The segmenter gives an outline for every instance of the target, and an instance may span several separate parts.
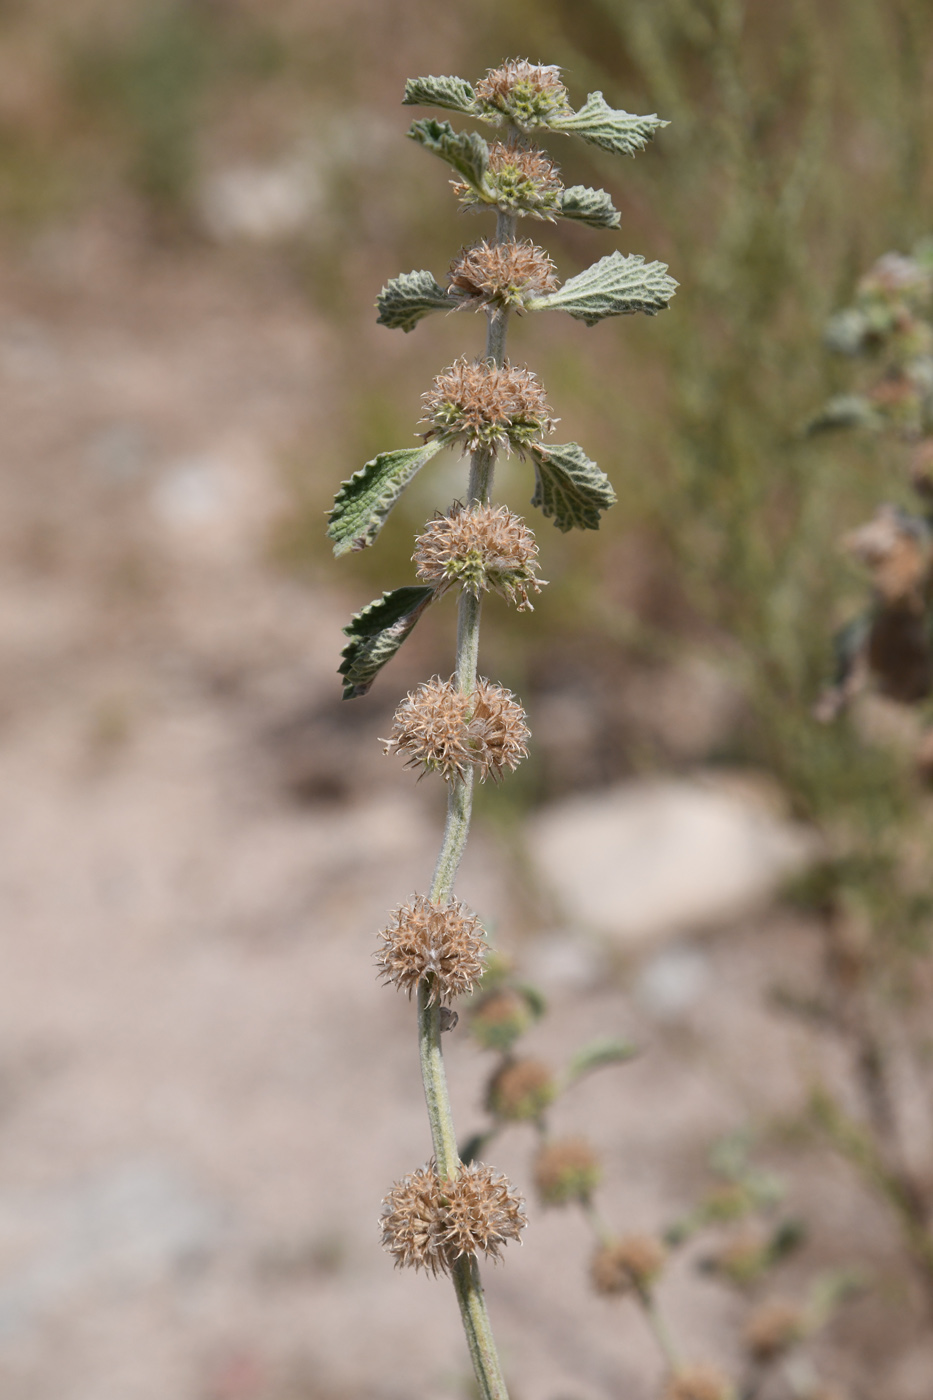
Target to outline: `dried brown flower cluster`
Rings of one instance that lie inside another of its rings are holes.
[[[563,187],[558,166],[541,151],[511,140],[506,143],[496,141],[489,149],[488,164],[484,183],[485,195],[466,182],[450,181],[454,191],[464,208],[473,208],[491,204],[506,212],[516,212],[546,221],[554,221],[560,210]]]
[[[531,1059],[525,1059],[505,1063],[492,1078],[488,1091],[488,1108],[497,1117],[513,1121],[536,1120],[553,1101],[557,1092],[557,1086],[549,1069],[544,1063]]]
[[[421,421],[430,425],[424,436],[426,441],[439,436],[449,442],[459,441],[466,453],[484,448],[509,452],[513,447],[520,452],[545,434],[553,431],[554,422],[541,385],[532,371],[506,363],[500,367],[490,360],[470,361],[463,357],[435,378],[431,391],[424,394],[425,412]]]
[[[547,1205],[564,1205],[572,1201],[587,1201],[601,1178],[601,1168],[597,1157],[589,1143],[583,1138],[569,1138],[546,1144],[537,1155],[534,1165],[534,1177],[537,1190],[543,1203]]]
[[[655,1235],[633,1234],[601,1246],[594,1256],[591,1265],[591,1279],[595,1292],[606,1295],[620,1295],[633,1291],[644,1294],[648,1292],[664,1265],[666,1254],[663,1244]]]
[[[490,69],[485,77],[476,84],[474,91],[477,104],[489,116],[500,115],[510,119],[527,128],[546,124],[549,118],[559,114],[565,115],[571,112],[568,93],[560,78],[560,69],[555,65],[535,65],[526,60],[512,60],[495,69]]]
[[[530,240],[511,240],[498,244],[490,244],[484,240],[462,250],[451,263],[449,273],[450,295],[456,297],[461,308],[478,309],[483,306],[501,306],[514,308],[521,314],[528,299],[555,291],[559,284],[555,266],[547,254]]]
[[[425,1269],[434,1274],[450,1271],[458,1258],[483,1253],[497,1262],[505,1243],[518,1238],[526,1223],[523,1199],[506,1178],[485,1164],[462,1165],[455,1180],[440,1180],[432,1162],[395,1184],[384,1200],[381,1222],[383,1246],[394,1256],[397,1265]]]
[[[696,1365],[683,1368],[672,1378],[664,1396],[664,1400],[734,1400],[735,1392],[728,1378],[715,1368],[707,1365]]]
[[[408,754],[408,766],[423,765],[424,771],[439,771],[447,781],[455,776],[462,779],[471,767],[483,782],[488,776],[497,781],[505,770],[513,770],[527,754],[527,741],[530,736],[523,709],[508,691],[480,677],[472,694],[461,693],[452,682],[435,677],[406,696],[396,711],[391,737],[385,743],[385,752],[404,751]]]
[[[752,1355],[759,1361],[771,1360],[785,1351],[804,1336],[806,1319],[801,1307],[787,1300],[776,1299],[765,1303],[752,1314],[745,1329],[745,1342]]]
[[[933,549],[929,533],[921,522],[890,505],[882,505],[877,511],[873,520],[845,536],[843,542],[845,548],[871,570],[873,582],[883,600],[890,604],[914,602],[921,607],[923,603],[923,590],[929,579]]]
[[[411,995],[422,980],[430,979],[429,1003],[449,1004],[455,997],[471,993],[484,972],[487,950],[485,934],[480,921],[459,902],[454,900],[445,905],[434,904],[424,896],[418,894],[412,901],[395,910],[389,926],[378,934],[384,943],[375,956],[383,979]]]
[[[517,605],[519,611],[533,609],[528,597],[529,587],[539,592],[543,582],[535,577],[538,551],[534,536],[522,519],[503,506],[481,505],[470,510],[457,502],[446,515],[437,514],[418,538],[413,556],[419,578],[435,586],[439,595],[456,585],[477,597],[490,588]]]

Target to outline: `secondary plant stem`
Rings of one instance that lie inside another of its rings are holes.
[[[438,1176],[456,1178],[460,1167],[441,1045],[440,1006],[431,1002],[431,984],[423,981],[418,988],[418,1026],[420,1061]],[[476,1260],[463,1256],[455,1264],[453,1274],[458,1302],[477,1381],[483,1400],[509,1400],[489,1321]],[[430,897],[433,903],[446,904],[452,896],[454,882],[468,836],[472,809],[473,773],[470,769],[462,779],[452,775],[448,785],[448,806],[444,835],[434,874]],[[455,682],[462,693],[469,694],[475,689],[478,663],[481,598],[464,589],[459,601]],[[472,454],[468,498],[471,509],[489,500],[495,463],[495,451],[484,448]],[[508,312],[503,306],[488,313],[486,356],[500,366],[504,363]],[[515,217],[498,213],[495,243],[514,238]]]

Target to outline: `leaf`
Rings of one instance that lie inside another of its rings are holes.
[[[637,116],[609,107],[599,90],[589,95],[585,104],[575,113],[569,116],[551,118],[548,124],[552,129],[576,134],[586,141],[614,154],[631,155],[644,148],[655,132],[669,124],[655,115]]]
[[[547,518],[553,517],[557,528],[564,532],[574,529],[599,529],[600,513],[616,503],[616,495],[607,477],[576,443],[561,445],[534,445],[531,449],[536,471],[536,488],[531,504],[539,507]]]
[[[406,84],[403,105],[429,105],[462,112],[471,115],[475,114],[475,95],[472,86],[466,81],[458,77],[450,76],[426,76],[408,80]]]
[[[376,303],[380,313],[376,323],[392,328],[398,328],[406,332],[413,330],[418,321],[435,310],[455,310],[455,304],[429,271],[421,270],[402,275],[389,281],[379,294]]]
[[[560,213],[563,217],[576,220],[595,228],[618,228],[620,223],[620,213],[614,207],[608,192],[581,186],[574,186],[561,191]]]
[[[488,146],[484,139],[476,133],[456,132],[448,122],[439,122],[434,119],[423,119],[412,124],[408,136],[445,160],[475,190],[481,193],[488,164]]]
[[[883,418],[867,398],[857,394],[843,394],[831,398],[816,417],[807,424],[806,430],[808,434],[858,427],[877,429],[883,426]]]
[[[572,1084],[586,1074],[606,1065],[626,1062],[638,1054],[638,1048],[629,1042],[617,1039],[608,1038],[594,1041],[575,1054],[568,1068],[567,1077],[567,1085]]]
[[[659,262],[646,263],[641,255],[623,255],[617,251],[599,260],[581,274],[568,280],[558,291],[529,301],[527,305],[530,310],[562,309],[589,326],[608,316],[642,312],[652,315],[666,308],[678,285],[667,273],[667,265]]]
[[[433,587],[410,585],[385,593],[353,617],[343,631],[351,639],[344,647],[338,673],[344,677],[344,699],[361,697],[367,693],[380,669],[392,658],[407,637],[434,596]]]
[[[334,554],[339,556],[351,550],[359,550],[373,543],[393,506],[414,476],[444,445],[442,441],[435,439],[418,448],[400,450],[379,454],[340,486],[330,514],[327,536],[334,541]]]

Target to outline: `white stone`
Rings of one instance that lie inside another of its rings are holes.
[[[571,798],[544,809],[528,823],[528,846],[540,880],[556,894],[568,918],[631,946],[662,937],[731,921],[768,900],[783,880],[806,865],[818,849],[814,832],[781,819],[749,784],[699,777],[626,782],[604,792]]]

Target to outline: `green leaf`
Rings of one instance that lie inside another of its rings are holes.
[[[618,228],[620,223],[620,215],[613,205],[608,192],[581,186],[573,186],[561,192],[560,214],[564,217],[578,221],[595,228]]]
[[[443,446],[443,442],[435,439],[418,448],[398,450],[379,454],[340,486],[330,514],[327,536],[334,541],[334,554],[339,556],[351,550],[357,551],[373,543],[393,506],[414,476]]]
[[[609,1038],[597,1040],[586,1046],[574,1055],[568,1068],[567,1077],[567,1085],[572,1084],[588,1073],[607,1065],[625,1062],[633,1058],[639,1053],[637,1047],[630,1042]]]
[[[644,148],[655,132],[669,124],[655,115],[637,116],[609,107],[599,90],[589,95],[585,104],[575,113],[569,116],[551,118],[549,125],[552,129],[576,134],[586,141],[614,154],[633,155]]]
[[[406,84],[403,105],[430,105],[475,115],[475,95],[472,86],[466,81],[458,77],[450,76],[426,76],[408,80]]]
[[[599,529],[600,514],[615,503],[616,495],[607,477],[576,443],[561,445],[534,444],[531,449],[536,471],[536,488],[531,504],[539,507],[546,518],[553,517],[556,527],[565,533],[573,528]]]
[[[424,119],[413,123],[408,133],[409,137],[444,159],[477,193],[482,193],[484,178],[488,165],[488,146],[484,139],[476,133],[456,132],[448,122],[439,122],[434,119]]]
[[[399,588],[384,594],[353,617],[343,631],[351,639],[344,647],[338,673],[344,677],[344,699],[361,697],[367,693],[380,669],[394,656],[434,596],[434,590],[429,586],[413,585]]]
[[[884,423],[883,417],[869,400],[858,394],[842,394],[832,398],[826,403],[821,411],[807,426],[806,431],[811,434],[840,429],[857,428],[879,429]]]
[[[410,332],[420,319],[434,311],[455,309],[456,304],[436,281],[430,272],[422,270],[400,275],[389,282],[379,293],[376,303],[379,313],[377,324]]]
[[[579,275],[568,280],[558,291],[530,300],[526,306],[531,310],[562,309],[589,326],[608,316],[642,312],[652,315],[666,308],[678,285],[667,273],[667,265],[659,262],[646,263],[641,255],[623,255],[617,251],[598,261]]]

